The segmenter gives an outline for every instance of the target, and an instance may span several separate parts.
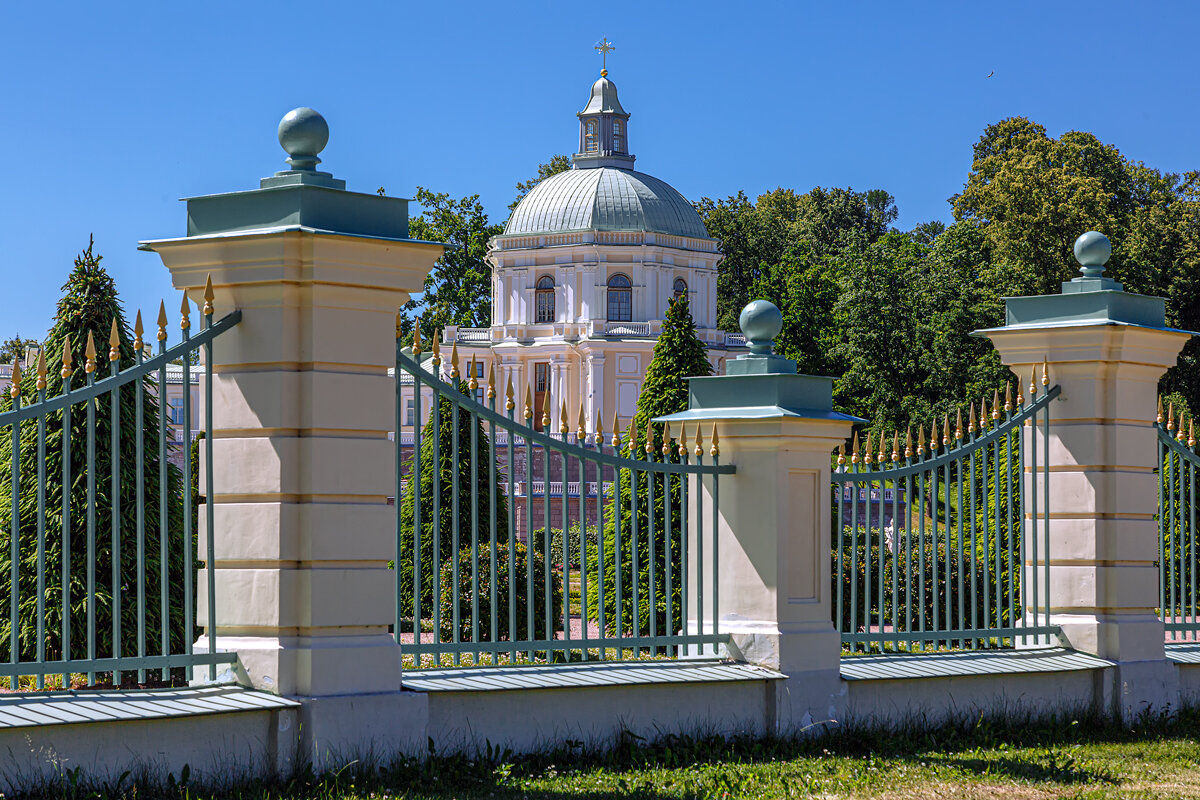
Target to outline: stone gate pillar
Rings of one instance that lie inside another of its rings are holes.
[[[280,122],[279,137],[291,168],[264,179],[258,189],[187,199],[187,236],[141,243],[143,249],[159,253],[175,285],[198,303],[207,277],[212,277],[217,317],[236,308],[243,312],[242,322],[214,342],[213,486],[201,489],[214,495],[216,621],[205,619],[206,599],[199,597],[199,622],[222,650],[234,650],[254,686],[281,694],[313,698],[400,690],[400,651],[389,631],[396,603],[388,560],[394,558],[394,519],[386,498],[394,494],[394,387],[387,370],[395,365],[395,313],[423,281],[444,245],[409,239],[406,199],[345,191],[345,182],[315,169],[329,133],[324,119],[312,109],[296,109]]]
[[[727,362],[726,376],[690,378],[689,411],[655,420],[670,424],[675,437],[683,424],[691,440],[698,424],[707,440],[716,425],[721,462],[735,464],[736,474],[720,477],[716,533],[719,558],[717,615],[720,632],[731,634],[731,657],[784,672],[789,678],[777,689],[778,726],[783,731],[841,717],[840,636],[833,626],[831,612],[831,454],[849,435],[856,418],[832,410],[832,378],[796,374],[796,362],[772,354],[773,340],[782,326],[781,313],[773,304],[760,300],[745,307],[739,320],[751,353]],[[697,539],[702,536],[707,559],[711,559],[712,482],[705,479],[700,486],[705,520],[701,529],[694,514],[689,516],[689,586],[702,579],[696,570]],[[705,630],[710,630],[711,606],[706,600]],[[697,619],[688,619],[689,632],[696,632]],[[712,571],[711,560],[705,561],[705,572]]]
[[[1049,509],[1038,506],[1039,527],[1049,521],[1050,624],[1060,626],[1068,647],[1118,662],[1109,708],[1125,719],[1151,705],[1157,710],[1178,704],[1174,666],[1164,660],[1164,631],[1155,611],[1158,600],[1158,558],[1156,434],[1153,427],[1158,381],[1192,334],[1165,327],[1164,299],[1126,293],[1118,282],[1102,277],[1112,247],[1102,233],[1088,232],[1075,241],[1075,255],[1082,267],[1082,277],[1063,283],[1061,295],[1007,298],[1005,327],[976,332],[991,339],[1002,360],[1023,380],[1046,364],[1051,385],[1061,386],[1061,395],[1049,406]],[[1042,568],[1026,562],[1026,571]]]

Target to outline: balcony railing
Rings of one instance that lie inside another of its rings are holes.
[[[746,339],[743,333],[726,333],[724,337],[725,347],[743,347],[747,346]]]
[[[464,343],[489,343],[491,340],[491,328],[463,328],[459,327],[456,332],[456,341]]]
[[[640,336],[644,337],[650,335],[650,322],[606,322],[604,328],[604,336]]]

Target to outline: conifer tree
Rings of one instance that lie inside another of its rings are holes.
[[[143,420],[144,578],[138,574],[136,421],[137,399],[133,383],[121,388],[119,404],[120,437],[117,456],[121,495],[112,502],[111,393],[70,405],[70,530],[63,536],[63,411],[45,415],[45,492],[44,653],[46,660],[87,656],[87,404],[95,402],[95,547],[92,556],[96,594],[95,624],[97,656],[112,656],[113,507],[120,509],[121,653],[126,656],[137,656],[138,587],[144,579],[146,655],[162,655],[160,599],[160,492],[167,492],[167,528],[168,650],[178,654],[196,632],[184,630],[182,607],[184,548],[195,544],[183,541],[182,480],[179,469],[167,464],[167,486],[160,486],[157,438],[160,404],[157,390],[147,379],[142,404]],[[119,337],[119,368],[124,370],[136,364],[133,345],[115,285],[90,244],[76,259],[57,307],[56,320],[44,341],[47,399],[63,393],[62,362],[64,351],[69,352],[74,366],[69,385],[75,392],[85,385],[85,347],[90,331],[98,349],[96,379],[109,375],[108,342],[114,319]],[[19,439],[19,549],[20,655],[23,660],[35,659],[37,642],[38,478],[37,420],[22,421]],[[0,430],[0,525],[0,597],[10,598],[11,484],[12,426]],[[62,630],[63,538],[69,545],[70,654],[63,654]],[[27,364],[19,382],[22,406],[38,402],[37,368]],[[0,640],[8,640],[8,617],[0,622]],[[7,395],[0,400],[0,411],[11,410],[14,402]]]
[[[667,533],[664,529],[664,478],[618,469],[616,486],[621,535],[618,549],[616,521],[609,515],[603,533],[605,622],[608,634],[617,634],[616,577],[619,563],[623,590],[619,617],[623,631],[632,630],[634,608],[631,589],[633,576],[632,499],[637,496],[638,605],[641,635],[649,633],[650,614],[654,615],[657,634],[666,634],[679,630],[684,623],[679,614],[682,540],[687,531],[681,531],[681,492],[678,477],[670,480],[671,515]],[[664,425],[650,422],[654,418],[688,410],[688,378],[712,375],[705,345],[698,339],[686,297],[670,302],[638,399],[636,413],[621,455],[646,460],[647,432],[654,460],[662,460]],[[655,532],[655,585],[650,585],[650,517],[653,513]],[[594,619],[600,603],[595,575],[589,582],[589,607]],[[672,596],[668,599],[666,577],[668,536],[671,550]],[[655,480],[655,496],[652,509],[649,500],[649,480]],[[674,449],[664,459],[675,464],[680,459]],[[674,609],[671,618],[667,619],[667,608]]]

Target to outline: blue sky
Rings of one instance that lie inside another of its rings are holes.
[[[323,166],[358,190],[410,196],[417,185],[459,196],[479,193],[493,219],[504,220],[517,181],[530,178],[539,162],[574,149],[578,112],[600,67],[592,44],[605,35],[617,45],[608,65],[631,117],[630,140],[639,168],[669,181],[691,199],[819,185],[887,189],[897,198],[900,228],[950,216],[946,199],[962,187],[974,143],[986,125],[1011,115],[1030,116],[1056,135],[1071,129],[1091,131],[1135,159],[1168,172],[1200,168],[1196,150],[1200,118],[1194,38],[1200,11],[1195,3],[718,3],[712,2],[264,3],[211,1],[206,3],[7,3],[0,59],[0,149],[6,186],[0,197],[0,266],[8,279],[0,335],[42,336],[73,258],[93,233],[129,309],[153,310],[171,285],[156,255],[136,251],[137,240],[183,235],[185,219],[180,197],[249,188],[284,165],[274,126],[289,108],[306,104],[323,112],[332,128]]]

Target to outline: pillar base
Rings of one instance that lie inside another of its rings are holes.
[[[721,619],[720,630],[730,635],[729,656],[734,659],[780,671],[790,675],[809,672],[838,672],[840,660],[840,636],[830,623],[794,623],[786,626],[775,622]]]
[[[390,634],[382,633],[356,636],[303,636],[281,637],[217,636],[217,650],[223,652],[237,652],[239,660],[238,671],[230,676],[261,690],[287,696],[322,696],[373,693],[398,692],[401,686],[401,649]],[[201,637],[194,646],[194,652],[206,652],[209,647],[207,637]],[[208,668],[196,668],[196,682],[208,682]],[[218,665],[216,677],[229,672],[227,665]]]

